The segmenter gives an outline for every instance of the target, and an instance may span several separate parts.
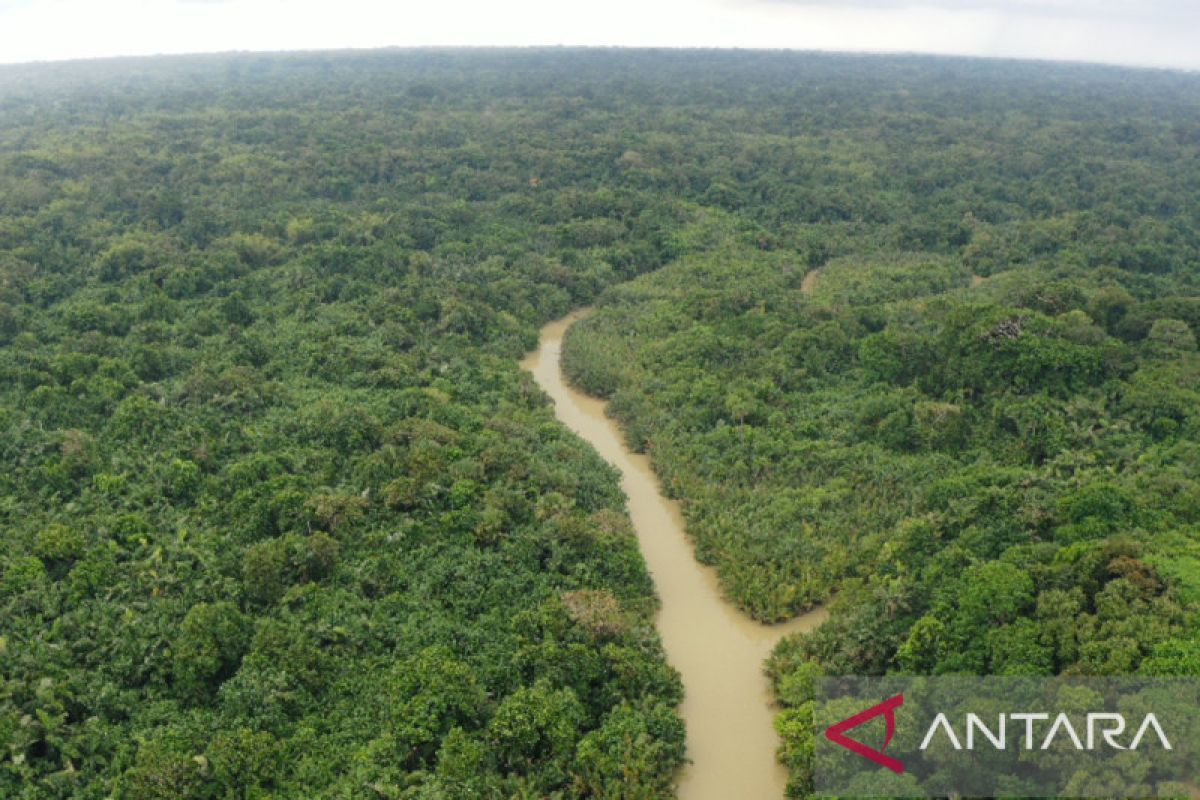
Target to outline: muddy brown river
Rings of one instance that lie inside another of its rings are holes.
[[[618,469],[640,545],[662,605],[656,621],[670,663],[681,673],[686,696],[679,710],[686,724],[689,763],[681,777],[678,793],[680,800],[776,800],[785,796],[786,772],[774,757],[779,743],[773,727],[774,710],[763,669],[765,660],[781,636],[813,628],[827,617],[822,608],[780,625],[761,626],[724,599],[714,570],[695,561],[677,503],[664,497],[646,456],[629,452],[617,426],[604,414],[605,402],[568,387],[560,368],[561,339],[569,326],[589,312],[583,309],[542,328],[538,349],[526,357],[521,364],[553,400],[557,417]]]

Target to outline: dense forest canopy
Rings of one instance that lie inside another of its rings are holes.
[[[613,172],[614,125],[573,120],[544,80],[568,65],[536,59],[519,74],[490,78],[495,56],[180,59],[75,67],[6,70],[0,140],[0,796],[101,798],[665,796],[684,752],[677,675],[666,665],[650,619],[656,603],[611,469],[555,423],[538,390],[515,367],[542,322],[590,300],[602,286],[660,264],[672,204],[645,190],[599,186],[597,164]]]
[[[668,491],[680,499],[700,558],[717,566],[729,597],[762,620],[779,620],[833,596],[831,621],[814,633],[784,641],[769,666],[784,713],[777,719],[797,795],[810,788],[812,679],[820,674],[959,673],[1014,675],[1200,674],[1200,288],[1200,118],[1194,117],[1200,82],[1181,83],[1169,106],[1150,113],[1129,84],[1090,92],[1051,72],[1048,81],[943,107],[937,115],[887,113],[877,106],[846,113],[833,141],[798,135],[786,144],[791,153],[841,152],[842,177],[806,175],[795,185],[764,178],[758,195],[730,187],[690,205],[670,266],[602,294],[600,312],[574,328],[566,341],[565,368],[579,385],[608,397],[633,446],[649,451]],[[801,211],[802,222],[781,219],[775,197],[796,186],[821,197],[844,187],[843,208]],[[933,86],[907,90],[906,102],[930,102]]]
[[[667,797],[684,752],[678,686],[652,627],[654,597],[611,469],[559,426],[517,361],[544,321],[599,298],[603,309],[568,340],[568,367],[579,384],[604,395],[684,505],[700,557],[718,566],[730,596],[761,619],[778,619],[837,593],[832,621],[814,636],[785,644],[773,661],[789,762],[803,791],[806,688],[817,671],[1200,672],[1195,613],[1200,591],[1196,329],[1200,321],[1200,81],[1171,72],[951,59],[752,53],[540,50],[391,52],[153,59],[0,68],[0,796],[19,798]]]

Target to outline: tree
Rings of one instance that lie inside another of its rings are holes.
[[[412,765],[431,762],[445,738],[455,728],[470,730],[479,728],[487,701],[485,692],[478,684],[473,669],[459,660],[445,647],[431,647],[402,662],[393,673],[385,687],[384,706],[388,730],[394,735],[407,762]]]
[[[538,765],[553,779],[565,777],[568,760],[580,738],[586,712],[573,692],[568,688],[555,689],[546,682],[539,682],[531,687],[522,687],[501,701],[488,723],[488,738],[494,744],[501,768],[527,774]]]
[[[203,702],[212,698],[221,684],[236,672],[249,646],[251,629],[250,622],[229,602],[200,603],[192,607],[184,618],[172,645],[173,673],[174,686],[180,697],[196,702]]]

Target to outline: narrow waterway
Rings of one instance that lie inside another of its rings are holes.
[[[521,362],[553,401],[558,419],[589,443],[620,472],[631,518],[662,605],[656,622],[670,662],[681,674],[686,696],[679,710],[687,726],[689,764],[682,776],[678,792],[681,800],[777,800],[785,795],[786,772],[774,757],[778,745],[768,683],[763,673],[764,663],[777,641],[786,634],[811,629],[825,619],[825,611],[816,610],[784,624],[769,626],[759,625],[723,598],[714,570],[695,561],[677,503],[664,497],[646,456],[629,452],[616,425],[604,413],[605,403],[568,386],[560,369],[561,342],[566,329],[588,312],[584,309],[543,327],[538,348]]]

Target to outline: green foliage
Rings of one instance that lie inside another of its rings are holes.
[[[668,705],[659,704],[648,708],[626,705],[616,709],[608,715],[598,729],[586,735],[578,744],[577,755],[581,795],[609,800],[638,800],[665,796],[670,793],[672,784],[672,769],[684,756],[684,729],[678,717]]]
[[[219,602],[213,604],[201,603],[191,608],[184,618],[172,645],[173,671],[173,685],[181,696],[195,700],[210,699],[223,681],[236,673],[250,640],[249,622],[232,603]]]
[[[1193,672],[1199,417],[1195,124],[1200,98],[1191,76],[1055,65],[827,55],[540,51],[243,56],[0,68],[0,743],[0,797],[664,797],[683,758],[678,682],[651,630],[654,599],[611,469],[561,428],[515,363],[544,322],[594,300],[601,310],[567,336],[565,363],[579,385],[609,397],[631,443],[649,452],[668,492],[682,499],[700,559],[716,565],[729,595],[760,619],[779,619],[836,594],[831,621],[814,635],[783,645],[771,664],[793,793],[806,790],[810,682],[820,671]]]
[[[38,532],[34,541],[33,552],[45,562],[70,562],[76,560],[84,554],[87,542],[83,534],[78,530],[63,524],[55,523]]]
[[[1154,350],[1165,355],[1184,352],[1195,352],[1197,348],[1196,338],[1191,328],[1183,320],[1167,319],[1159,319],[1154,321],[1146,337],[1147,341]]]
[[[399,666],[387,685],[386,728],[393,734],[405,760],[416,766],[432,759],[444,739],[452,729],[477,728],[486,715],[486,692],[478,684],[470,666],[456,659],[447,648],[428,648]]]
[[[547,770],[553,779],[556,770],[564,769],[580,737],[585,711],[571,688],[554,689],[544,681],[529,687],[523,687],[501,701],[488,723],[487,738],[494,745],[502,770],[528,774],[537,768]]]
[[[1200,255],[1193,212],[1138,205],[1149,196],[1185,197],[1198,178],[1168,126],[1150,118],[1117,79],[1102,109],[1090,105],[1086,126],[1067,121],[1083,101],[1028,77],[1020,92],[999,81],[980,83],[966,105],[949,108],[907,87],[900,106],[860,105],[861,117],[830,110],[821,119],[838,121],[837,141],[810,142],[804,122],[789,132],[794,153],[810,146],[842,167],[837,181],[808,170],[795,182],[711,179],[693,206],[672,264],[601,294],[598,311],[566,336],[563,365],[578,386],[607,397],[631,444],[648,453],[668,492],[681,499],[698,558],[715,566],[730,599],[764,621],[780,620],[831,596],[831,618],[816,632],[781,643],[768,668],[783,710],[777,720],[794,797],[811,793],[810,689],[814,675],[959,672],[1015,675],[1194,674],[1191,630],[1197,613],[1195,532],[1200,519],[1194,451],[1200,425],[1195,332],[1200,321],[1192,266]],[[1172,118],[1200,102],[1195,81],[1179,81],[1162,112]],[[1136,142],[1124,172],[1100,175],[1115,150]],[[1029,114],[1057,132],[1044,137],[1012,115]],[[902,133],[878,120],[896,113],[914,126]],[[1099,133],[1109,124],[1129,127],[1125,139]]]
[[[321,579],[331,573],[336,565],[339,544],[323,532],[309,536],[289,534],[252,545],[245,552],[242,570],[247,598],[258,603],[270,604],[278,600],[291,585]]]
[[[203,756],[190,754],[191,748],[183,735],[175,734],[140,743],[134,765],[127,770],[116,785],[115,796],[121,800],[168,800],[181,797],[202,797],[209,796],[205,790],[205,773],[206,762]]]
[[[620,98],[601,65],[568,67],[566,83],[542,81],[567,65],[552,55],[457,53],[441,66],[413,53],[168,59],[142,64],[0,69],[0,651],[0,797],[237,798],[666,796],[683,757],[678,682],[650,625],[655,602],[613,471],[563,429],[515,364],[542,323],[667,259],[682,203],[654,180],[611,181],[631,108],[614,107],[589,120],[561,110],[590,92]],[[553,628],[529,627],[528,609],[554,606]]]

